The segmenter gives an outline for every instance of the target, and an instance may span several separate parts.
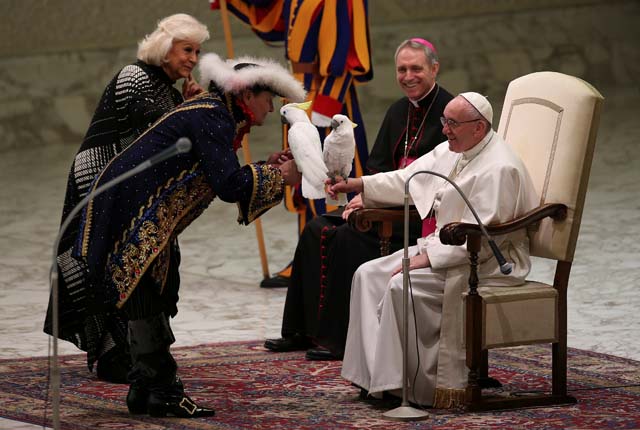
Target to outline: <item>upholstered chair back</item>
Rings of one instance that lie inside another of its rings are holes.
[[[531,255],[571,262],[574,254],[585,197],[603,98],[597,90],[581,79],[555,72],[535,72],[513,80],[508,87],[499,124],[498,133],[508,144],[512,145],[526,165],[540,197],[540,203],[563,203],[568,206],[568,215],[565,221],[557,222],[547,218],[534,228],[529,230],[531,245]]]

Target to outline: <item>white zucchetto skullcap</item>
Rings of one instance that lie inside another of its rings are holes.
[[[485,96],[475,92],[467,92],[459,94],[459,95],[466,99],[478,112],[483,117],[492,125],[493,114],[493,110],[491,105]]]

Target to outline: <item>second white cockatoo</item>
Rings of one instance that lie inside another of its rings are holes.
[[[347,116],[341,114],[337,114],[332,117],[331,124],[332,130],[328,136],[324,139],[323,159],[328,171],[328,176],[333,183],[343,179],[346,180],[351,172],[353,160],[355,156],[355,141],[353,129],[358,125],[350,120]],[[333,200],[327,194],[327,203],[341,206],[347,203],[345,194],[340,194],[338,200]]]
[[[322,146],[318,130],[311,122],[306,112],[312,102],[305,103],[290,103],[283,106],[279,111],[283,121],[289,124],[288,143],[297,167],[302,175],[302,195],[309,199],[320,199],[325,197],[324,181],[327,177],[328,171],[323,160]]]

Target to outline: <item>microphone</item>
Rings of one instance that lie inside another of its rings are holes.
[[[147,160],[140,164],[138,167],[143,166],[140,171],[145,169],[175,155],[188,152],[190,151],[192,144],[189,138],[185,137],[180,137],[174,144],[160,152],[154,155]]]
[[[499,265],[501,273],[505,275],[510,274],[513,268],[513,264],[506,261],[504,257],[496,244],[493,239],[488,237],[485,229],[485,237],[487,237],[488,242]],[[484,227],[482,225],[481,229]]]
[[[59,333],[58,286],[59,272],[58,274],[57,253],[60,240],[73,219],[84,206],[93,198],[101,194],[116,185],[158,163],[178,154],[189,152],[192,146],[191,140],[186,137],[180,137],[173,145],[150,157],[130,170],[126,171],[93,190],[84,197],[69,213],[61,225],[53,245],[53,258],[50,273],[52,316],[53,357],[54,363],[51,373],[52,399],[52,420],[54,429],[59,429],[60,381],[60,374],[58,362],[58,351],[57,342]]]
[[[510,274],[513,268],[513,264],[506,261],[506,260],[493,239],[488,233],[484,225],[481,221],[475,210],[466,196],[458,186],[456,183],[446,176],[439,173],[427,170],[422,170],[414,173],[409,177],[405,183],[405,205],[408,206],[409,186],[410,179],[419,174],[425,173],[434,175],[444,179],[452,185],[463,199],[475,218],[482,233],[486,238],[493,253],[499,265],[501,273],[505,275]],[[405,215],[405,222],[407,218]]]

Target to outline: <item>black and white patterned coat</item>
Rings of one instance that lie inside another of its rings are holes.
[[[126,148],[158,119],[184,101],[182,96],[162,68],[138,61],[121,69],[104,90],[86,134],[70,168],[62,216],[62,222],[86,194],[93,180],[112,159]],[[79,226],[75,219],[69,226],[60,241],[57,258],[60,276],[59,287],[60,305],[60,338],[70,341],[86,352],[90,369],[97,358],[117,344],[126,345],[126,321],[118,315],[108,315],[87,317],[86,306],[89,293],[83,287],[86,274],[85,264],[71,257],[71,249]],[[47,315],[44,332],[51,333],[51,317]]]

